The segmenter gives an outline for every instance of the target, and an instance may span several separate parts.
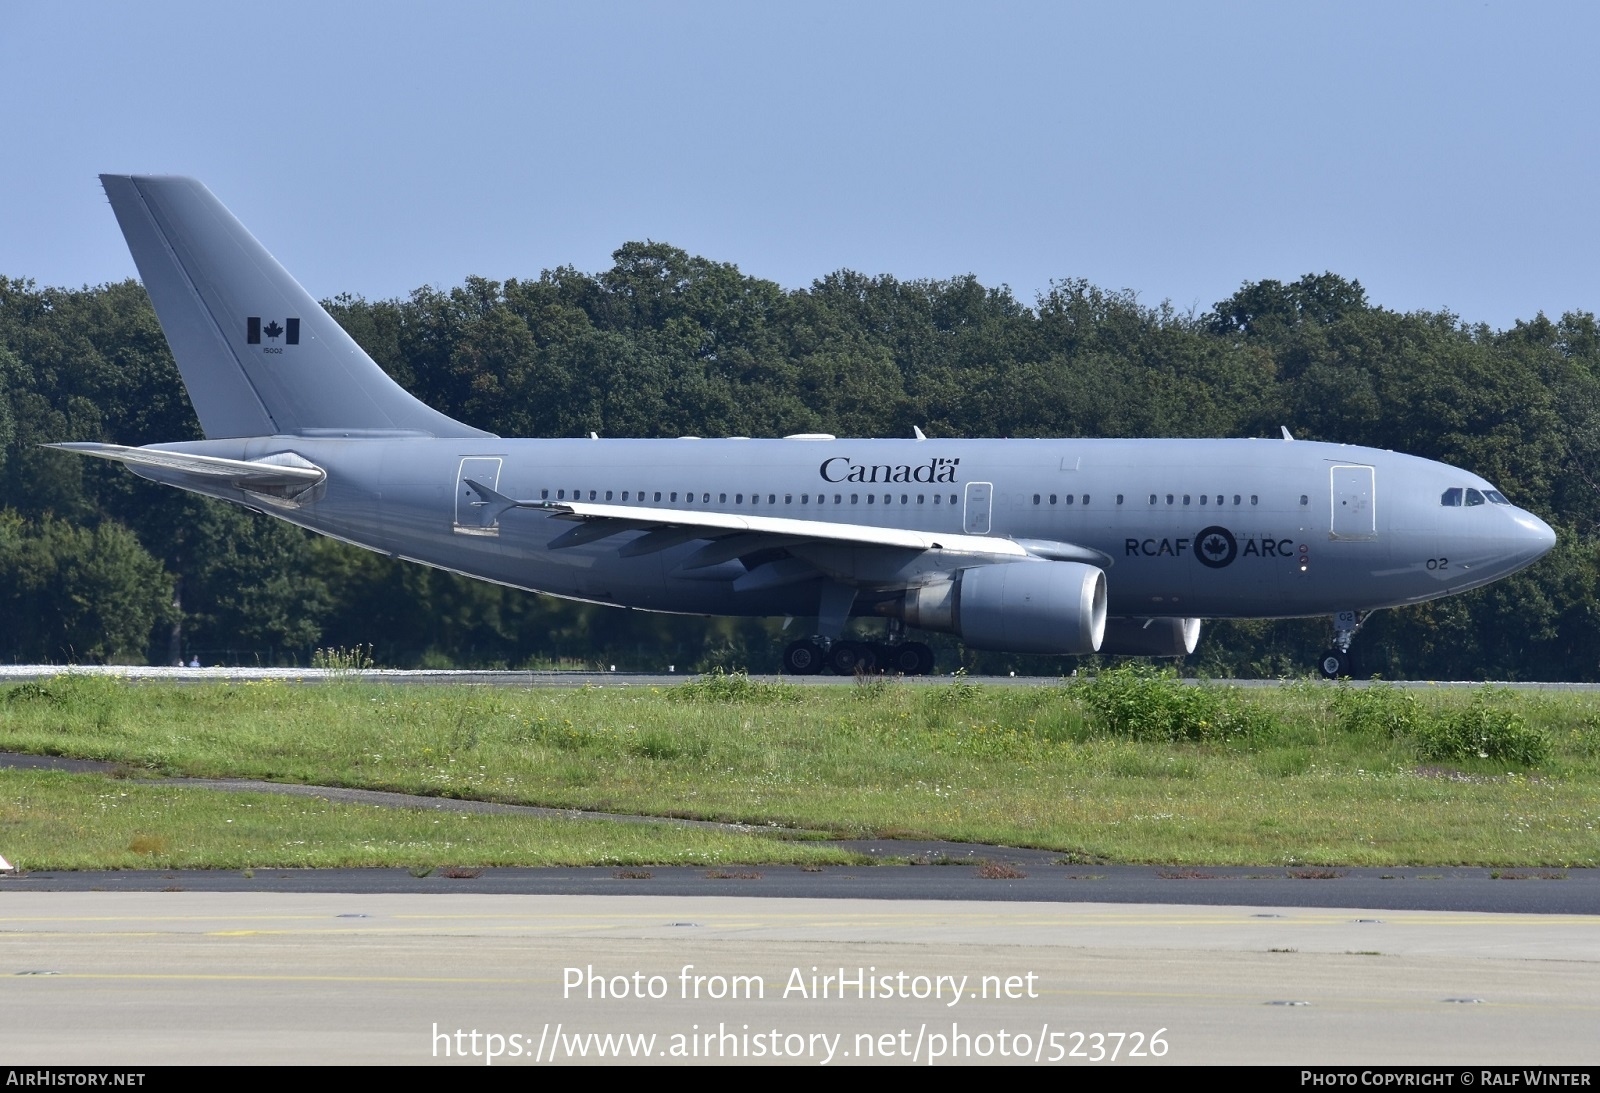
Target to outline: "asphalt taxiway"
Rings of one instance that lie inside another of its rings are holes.
[[[543,1062],[1055,1062],[1063,1064],[1132,1063],[1428,1064],[1592,1064],[1600,1060],[1594,973],[1600,954],[1600,917],[1277,907],[725,897],[341,893],[33,892],[0,887],[0,1022],[9,1064],[308,1063],[484,1063],[492,1045],[501,1065]]]

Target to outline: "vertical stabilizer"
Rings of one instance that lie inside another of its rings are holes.
[[[411,396],[385,373],[200,182],[185,177],[102,175],[101,179],[173,353],[206,438],[282,435],[411,434],[445,437],[491,436],[452,419]]]

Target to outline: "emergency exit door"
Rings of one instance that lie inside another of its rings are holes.
[[[1331,515],[1330,538],[1337,540],[1372,540],[1377,538],[1375,506],[1375,470],[1372,466],[1345,465],[1331,467]]]
[[[973,482],[966,485],[965,503],[964,529],[967,534],[988,535],[991,525],[992,501],[992,484],[987,482]]]
[[[497,525],[483,527],[480,520],[480,504],[487,499],[481,497],[466,484],[468,480],[476,481],[492,490],[497,490],[503,460],[499,457],[468,457],[461,460],[455,490],[454,531],[459,534],[497,536],[500,530]]]

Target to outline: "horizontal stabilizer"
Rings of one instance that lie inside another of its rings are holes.
[[[244,489],[289,488],[306,489],[325,481],[327,472],[293,453],[281,453],[258,460],[238,460],[156,449],[87,442],[47,444],[51,448],[121,462],[136,469],[140,467],[192,476],[218,484],[231,484]]]

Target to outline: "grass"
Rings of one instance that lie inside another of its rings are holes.
[[[0,770],[0,853],[21,870],[131,868],[218,868],[247,870],[265,868],[395,866],[423,876],[437,869],[441,876],[470,879],[484,866],[673,864],[703,866],[757,862],[854,864],[861,858],[825,845],[683,826],[454,813],[330,803],[324,800],[147,785],[96,776],[44,771]]]
[[[387,686],[350,681],[312,688],[269,683],[190,687],[71,676],[0,692],[0,749],[107,759],[161,774],[296,781],[532,804],[779,825],[848,836],[928,837],[1053,849],[1076,861],[1187,864],[1584,866],[1600,860],[1600,697],[1473,691],[1369,692],[1311,683],[1251,691],[1182,687],[1168,678],[1112,673],[1093,684],[986,689],[960,679],[948,685],[803,688],[731,678],[663,688],[546,690]],[[782,861],[794,843],[754,842],[747,862]],[[642,863],[670,861],[641,850],[591,861]],[[389,813],[381,813],[366,837],[380,841]],[[0,851],[10,856],[7,829],[0,823]]]

